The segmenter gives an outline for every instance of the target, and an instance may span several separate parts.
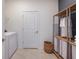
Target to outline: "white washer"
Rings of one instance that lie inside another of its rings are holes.
[[[4,34],[5,40],[5,42],[3,42],[3,59],[10,59],[13,54],[17,48],[17,43],[18,45],[17,40],[17,36],[15,32],[7,32]]]

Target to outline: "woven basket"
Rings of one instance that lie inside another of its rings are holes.
[[[44,51],[49,54],[51,54],[53,51],[54,47],[52,43],[48,41],[44,41]]]

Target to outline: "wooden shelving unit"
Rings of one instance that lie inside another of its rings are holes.
[[[57,39],[62,40],[65,42],[70,44],[71,45],[77,46],[76,45],[75,41],[72,41],[71,38],[59,36],[56,36]],[[68,39],[69,39],[69,40],[68,41]]]
[[[69,16],[70,18],[70,13],[74,12],[75,10],[76,12],[76,4],[74,2],[73,4],[68,6],[68,7],[63,10],[58,12],[58,13],[53,16],[53,17],[58,16],[59,19],[61,17],[65,17]],[[67,20],[68,22],[68,17]],[[55,21],[54,18],[53,20]],[[59,20],[60,22],[60,19]],[[59,24],[58,23],[58,25],[59,25]],[[68,25],[67,24],[67,26],[68,26]],[[54,27],[54,26],[53,25],[53,27]],[[53,30],[54,32],[54,29]],[[57,36],[58,36],[58,35],[57,34]],[[68,37],[68,39],[69,39],[69,38]]]
[[[59,30],[60,23],[59,22],[60,22],[60,18],[62,18],[62,17],[70,17],[72,12],[76,11],[76,3],[73,4],[68,6],[69,6],[61,11],[60,11],[56,14],[53,17],[53,43],[54,43],[56,37],[58,41],[57,42],[61,40],[62,41],[67,43],[68,49],[67,50],[69,49],[69,51],[66,51],[69,52],[70,50],[73,51],[71,50],[72,49],[72,46],[76,46],[76,41],[71,39],[71,37],[69,37],[68,28],[67,28],[67,36],[61,36],[60,33],[58,33],[60,30]],[[65,59],[62,57],[59,52],[55,51],[55,49],[54,49],[54,52],[56,56],[58,57],[58,59]],[[58,28],[56,29],[56,27],[54,26],[55,25],[54,22],[56,21],[55,17],[58,17],[58,20],[57,20],[58,22],[57,22],[57,26]],[[68,54],[69,56],[67,57],[67,59],[72,59],[72,56],[70,56],[70,54],[72,55],[72,53],[71,52]],[[67,27],[68,27],[68,21],[69,19],[67,18]],[[55,32],[57,32],[55,33]],[[55,28],[55,29],[54,29]],[[58,30],[57,30],[58,29]],[[57,30],[57,31],[56,30]]]

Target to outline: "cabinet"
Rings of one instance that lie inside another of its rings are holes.
[[[5,42],[6,41],[2,42],[2,59],[3,59],[7,58],[5,56]]]
[[[75,41],[71,41],[70,39],[70,41],[66,39],[68,38],[64,38],[60,36],[57,36],[55,40],[56,41],[59,40],[60,41],[59,48],[60,46],[59,53],[57,53],[63,57],[63,59],[76,59],[76,46]],[[56,49],[55,51],[57,52]],[[55,44],[54,46],[56,46]],[[56,43],[57,42],[55,42],[55,43]],[[57,47],[57,49],[58,49],[58,48]]]
[[[67,42],[65,42],[61,40],[59,40],[60,43],[59,44],[57,43],[58,39],[59,38],[55,38],[55,42],[54,40],[55,46],[54,44],[55,51],[59,53],[59,55],[60,55],[65,59],[67,59]],[[58,48],[58,46],[59,46],[59,47]]]
[[[5,43],[2,44],[4,44],[3,47],[4,53],[5,51],[4,55],[6,59],[10,59],[16,50],[17,48],[17,34],[14,32],[6,32],[4,36],[5,36]],[[4,47],[5,47],[5,48],[4,49]]]
[[[16,33],[15,33],[10,36],[9,37],[9,58],[11,58],[11,57],[15,51],[17,47],[17,44]]]
[[[8,37],[5,35],[4,39],[5,39],[3,43],[3,47],[4,57],[2,58],[9,59],[9,52],[8,54],[9,47],[8,49],[9,45]]]

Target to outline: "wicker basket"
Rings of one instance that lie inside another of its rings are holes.
[[[48,41],[44,41],[44,51],[49,54],[50,54],[54,51],[53,50],[54,47],[52,43]]]

